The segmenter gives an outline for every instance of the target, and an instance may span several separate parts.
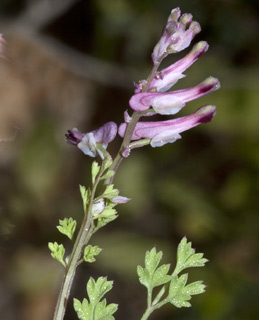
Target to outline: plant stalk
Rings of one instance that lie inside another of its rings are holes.
[[[80,229],[73,248],[70,259],[68,263],[61,288],[56,306],[54,315],[53,320],[63,320],[65,314],[66,308],[72,285],[75,275],[76,269],[80,261],[84,247],[90,239],[93,232],[92,226],[92,222],[91,211],[95,193],[97,185],[98,185],[101,172],[99,172],[92,190],[91,198]],[[127,127],[126,132],[122,144],[118,153],[109,169],[116,172],[120,164],[124,158],[122,155],[123,151],[129,146],[135,127],[140,118],[145,112],[134,111],[131,120]],[[148,76],[145,84],[143,88],[142,92],[148,91],[149,86],[159,66],[160,62],[155,64],[154,64]],[[108,185],[112,183],[114,176],[105,181],[103,184]],[[149,307],[145,314],[146,316],[143,315],[142,320],[147,319],[150,314],[153,310],[148,313]]]

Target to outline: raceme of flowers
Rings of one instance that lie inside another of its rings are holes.
[[[213,77],[209,77],[197,85],[189,88],[173,91],[168,91],[177,81],[186,76],[182,73],[187,69],[208,50],[208,45],[206,41],[201,41],[195,44],[189,53],[184,57],[161,71],[156,71],[153,78],[147,85],[147,80],[141,80],[135,87],[135,94],[130,98],[129,103],[130,107],[136,112],[141,113],[141,116],[151,116],[156,114],[167,115],[173,115],[180,111],[189,101],[195,100],[218,89],[220,86],[219,80]],[[131,138],[132,141],[144,139],[150,139],[149,143],[153,147],[161,146],[167,143],[171,143],[181,138],[180,133],[190,129],[202,123],[211,121],[216,112],[216,106],[207,105],[200,108],[195,112],[187,116],[165,121],[143,122],[139,121],[136,125]],[[181,14],[180,8],[175,8],[171,12],[161,38],[155,47],[152,54],[152,58],[154,66],[158,67],[164,58],[169,54],[181,51],[188,47],[195,36],[201,29],[199,23],[192,20],[192,14]],[[103,158],[103,154],[102,150],[107,148],[108,144],[116,137],[118,131],[119,136],[123,138],[125,137],[131,118],[126,111],[125,122],[118,127],[114,122],[108,122],[98,129],[84,134],[75,129],[69,130],[66,136],[69,143],[76,145],[87,155],[94,157],[98,154]]]

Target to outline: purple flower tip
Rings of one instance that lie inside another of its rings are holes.
[[[78,145],[78,143],[80,143],[84,135],[84,134],[80,132],[77,128],[75,128],[67,131],[69,132],[66,134],[65,135],[67,139],[67,142],[74,145]]]
[[[117,127],[116,123],[112,122],[108,122],[101,127],[95,130],[88,133],[81,133],[76,129],[68,130],[68,134],[66,134],[67,141],[72,144],[75,145],[87,155],[94,157],[98,154],[103,158],[102,151],[98,148],[98,144],[102,145],[102,148],[106,149],[109,143],[116,137],[117,131]]]

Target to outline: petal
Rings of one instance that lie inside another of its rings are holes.
[[[80,150],[85,154],[91,157],[96,157],[97,154],[96,141],[92,132],[85,134],[81,142],[77,145]]]
[[[92,132],[97,143],[105,144],[107,147],[107,144],[111,142],[116,137],[117,131],[117,124],[113,122],[108,122],[101,127],[93,131]]]
[[[188,68],[201,56],[207,51],[208,45],[206,41],[201,41],[195,45],[191,51],[186,56],[160,72],[157,75],[152,81],[150,85],[149,90],[155,89],[160,92],[164,92],[168,90],[172,86],[180,79],[184,77],[182,73]]]
[[[153,147],[159,147],[164,145],[168,143],[172,143],[179,139],[181,139],[181,135],[177,133],[173,130],[167,130],[154,137],[151,141],[150,145]]]
[[[76,145],[81,142],[82,138],[83,138],[84,134],[80,132],[77,128],[73,128],[72,130],[68,130],[68,133],[65,135],[67,139],[67,142],[71,144]]]

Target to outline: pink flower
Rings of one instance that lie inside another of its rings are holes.
[[[76,128],[71,130],[68,130],[68,134],[66,134],[67,142],[76,146],[87,155],[94,157],[99,154],[103,160],[103,154],[101,149],[98,145],[102,145],[102,148],[106,149],[109,143],[115,139],[117,132],[117,127],[116,123],[112,122],[108,122],[101,127],[95,130],[88,133],[83,133],[79,132]]]
[[[149,87],[149,91],[155,91],[164,92],[168,90],[181,78],[186,77],[182,73],[188,68],[201,56],[207,51],[209,46],[206,41],[201,41],[195,45],[191,51],[186,56],[165,69],[164,69],[156,74]]]
[[[172,53],[178,52],[183,50],[190,45],[190,43],[196,34],[200,32],[201,29],[199,23],[194,21],[192,22],[192,14],[183,14],[181,17],[181,12],[179,8],[174,8],[171,12],[170,16],[169,16],[167,24],[164,30],[161,38],[155,47],[152,54],[152,59],[154,63],[158,63],[169,54]]]
[[[170,92],[144,92],[138,93],[132,96],[129,102],[132,109],[138,111],[143,111],[147,110],[152,107],[156,113],[164,115],[170,115],[175,114],[183,108],[187,102],[194,100],[214,91],[220,87],[219,80],[213,77],[209,77],[198,85],[194,87]]]
[[[136,126],[132,136],[132,140],[147,139],[145,138],[151,139],[149,144],[153,147],[158,147],[162,146],[167,143],[172,143],[181,138],[180,133],[190,129],[202,123],[205,123],[211,121],[216,112],[216,107],[211,105],[205,105],[207,106],[200,107],[197,111],[190,115],[178,118],[171,120],[151,122],[138,122]],[[118,132],[121,137],[124,137],[127,126],[127,123],[122,123],[119,127]]]

